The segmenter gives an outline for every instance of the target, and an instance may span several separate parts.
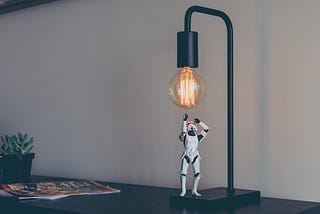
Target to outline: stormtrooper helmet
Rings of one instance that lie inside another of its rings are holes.
[[[187,124],[187,131],[189,135],[195,135],[196,134],[198,130],[197,127],[193,121],[189,121]]]

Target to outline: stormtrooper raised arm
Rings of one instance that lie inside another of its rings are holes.
[[[180,175],[181,187],[181,191],[180,196],[184,196],[186,193],[186,182],[187,170],[190,163],[193,167],[194,177],[192,192],[192,195],[197,196],[201,196],[201,194],[197,192],[198,184],[201,176],[200,173],[200,157],[198,149],[198,144],[206,137],[209,130],[209,127],[197,118],[192,121],[187,122],[188,116],[185,112],[183,118],[182,127],[182,131],[179,137],[180,141],[183,142],[184,147],[184,151],[181,160],[182,160],[181,167]],[[202,129],[199,135],[197,133],[198,130],[196,124],[198,124]]]

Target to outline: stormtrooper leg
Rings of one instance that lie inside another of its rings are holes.
[[[188,161],[184,158],[182,159],[181,168],[180,178],[181,184],[181,191],[180,196],[184,196],[186,193],[186,182],[187,170],[189,165]]]
[[[192,191],[192,195],[197,196],[201,196],[201,194],[197,192],[198,184],[201,177],[200,170],[200,164],[199,157],[195,157],[197,158],[193,161],[192,166],[193,164],[194,178]]]

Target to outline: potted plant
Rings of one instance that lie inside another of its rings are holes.
[[[30,152],[33,147],[33,136],[29,140],[27,134],[18,133],[18,137],[17,135],[10,136],[6,135],[1,137],[2,144],[1,149],[1,158],[2,171],[3,179],[10,182],[27,180],[29,178],[31,170],[32,162],[34,158],[35,154]]]

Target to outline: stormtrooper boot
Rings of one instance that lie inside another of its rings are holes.
[[[180,180],[181,178],[181,191],[180,196],[185,196],[186,192],[186,176],[182,175],[181,176]]]
[[[192,195],[195,196],[200,197],[201,195],[201,194],[197,192],[198,185],[200,178],[201,177],[199,173],[197,173],[194,178],[193,186],[192,191]]]

